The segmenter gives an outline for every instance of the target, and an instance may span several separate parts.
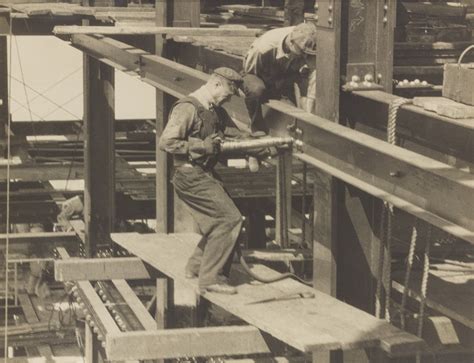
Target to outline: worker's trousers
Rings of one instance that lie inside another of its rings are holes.
[[[220,282],[229,275],[236,244],[242,225],[242,218],[241,214],[224,188],[222,183],[213,172],[204,170],[199,166],[181,166],[176,168],[173,181],[177,195],[189,208],[192,215],[204,238],[197,246],[186,267],[188,271],[199,276],[199,284],[201,288]]]
[[[262,111],[262,104],[266,102],[270,99],[278,99],[283,98],[296,105],[296,101],[294,91],[293,84],[287,84],[282,87],[278,87],[271,85],[267,85],[262,79],[255,75],[251,74],[245,74],[243,77],[243,91],[245,95],[245,103],[249,114],[251,127],[252,131],[263,131],[267,133],[269,132],[269,128],[264,121]]]

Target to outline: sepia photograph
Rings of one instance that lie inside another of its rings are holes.
[[[0,363],[474,363],[474,0],[0,0],[0,337]]]

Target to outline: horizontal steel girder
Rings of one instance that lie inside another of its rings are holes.
[[[451,119],[412,105],[405,105],[399,109],[397,117],[397,135],[401,138],[411,140],[419,144],[461,159],[474,164],[474,124],[471,119]],[[349,101],[345,105],[349,108],[346,112],[352,122],[357,122],[384,131],[386,131],[388,110],[391,102],[400,97],[380,91],[358,91],[345,95]]]
[[[448,165],[393,145],[309,113],[279,101],[271,100],[263,110],[272,135],[288,136],[287,126],[294,125],[302,131],[297,134],[302,140],[301,155],[303,160],[320,168],[324,165],[327,172],[353,185],[365,185],[368,193],[393,203],[398,207],[444,230],[468,241],[474,242],[474,175],[454,168]],[[209,76],[199,71],[158,56],[149,54],[125,44],[108,38],[83,35],[72,35],[72,45],[89,54],[121,70],[137,72],[144,81],[175,97],[182,97],[203,85]],[[233,117],[241,122],[248,123],[248,116],[242,99],[234,97],[226,108]]]

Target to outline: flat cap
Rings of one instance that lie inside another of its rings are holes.
[[[220,67],[215,69],[213,73],[218,75],[228,80],[237,83],[235,84],[240,84],[244,81],[243,80],[240,74],[234,70],[230,68],[226,67]]]
[[[232,69],[227,67],[219,67],[214,70],[213,73],[226,79],[232,82],[234,94],[239,95],[241,95],[240,94],[239,90],[242,85],[243,81],[243,79],[239,73]]]

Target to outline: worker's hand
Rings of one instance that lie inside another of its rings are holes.
[[[220,145],[222,141],[220,137],[216,134],[212,134],[207,137],[203,140],[195,138],[190,137],[188,141],[189,145],[189,151],[192,157],[196,158],[200,156],[211,155],[217,155],[220,151]]]
[[[217,134],[213,134],[206,137],[203,141],[203,146],[205,155],[217,155],[220,151],[220,147],[222,140]]]
[[[255,131],[250,134],[250,136],[253,138],[259,138],[263,137],[268,135],[263,131]]]
[[[300,75],[304,78],[308,77],[311,72],[311,70],[308,66],[304,65],[305,66],[302,66],[299,70]]]

